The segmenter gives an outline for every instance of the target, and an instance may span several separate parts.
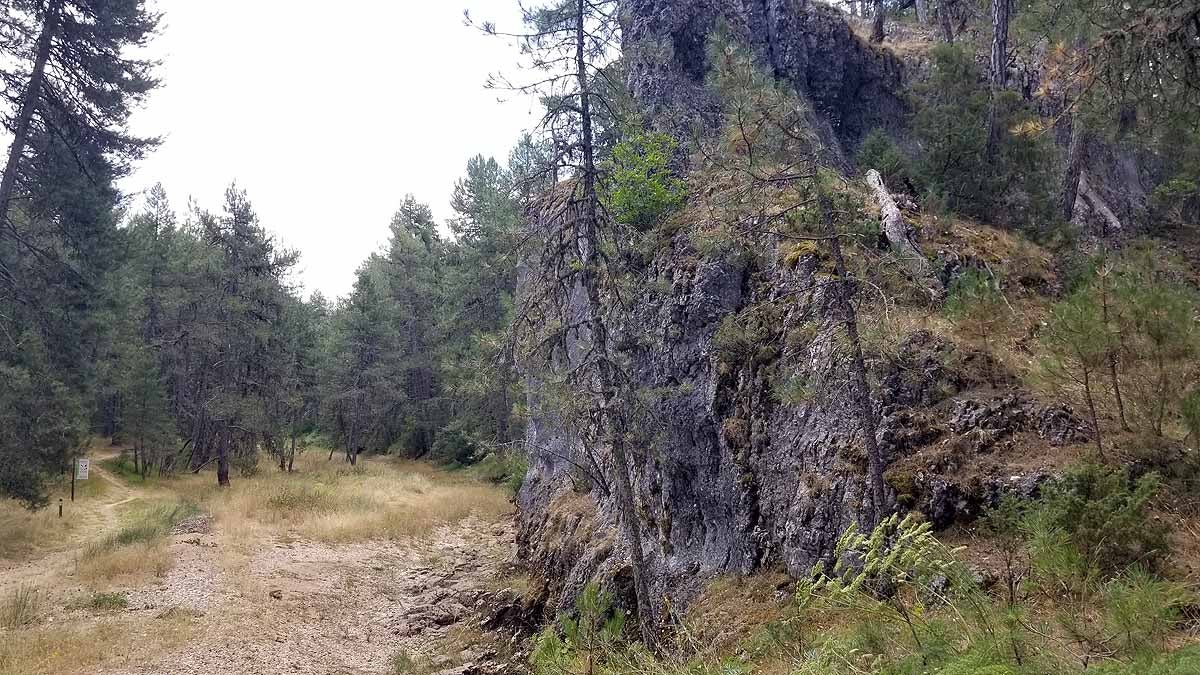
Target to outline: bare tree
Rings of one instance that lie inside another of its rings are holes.
[[[587,401],[585,407],[595,433],[611,450],[611,475],[619,516],[630,551],[640,630],[645,645],[655,646],[659,620],[651,595],[643,538],[633,490],[632,465],[626,447],[629,408],[628,379],[613,354],[604,281],[609,260],[602,253],[602,238],[612,223],[600,201],[597,116],[613,114],[613,101],[602,91],[609,83],[603,66],[614,56],[620,42],[616,0],[559,0],[545,7],[524,10],[527,33],[500,33],[488,22],[480,26],[486,33],[517,38],[531,57],[531,66],[545,75],[535,82],[515,85],[502,78],[494,78],[493,87],[539,94],[548,103],[541,127],[550,134],[557,152],[547,172],[557,174],[560,167],[568,170],[572,177],[538,202],[533,239],[541,245],[523,290],[524,313],[518,320],[542,335],[534,347],[546,356],[564,352],[569,386]],[[547,313],[554,313],[556,320],[549,323]],[[572,345],[584,346],[572,354]]]

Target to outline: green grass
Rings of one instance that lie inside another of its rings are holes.
[[[81,555],[85,559],[107,551],[139,543],[150,543],[166,537],[174,526],[185,519],[200,514],[199,507],[189,502],[167,502],[152,505],[135,511],[127,522],[116,532],[86,547]]]
[[[69,604],[70,608],[84,609],[88,610],[106,612],[124,610],[128,605],[128,598],[122,593],[112,593],[98,592]]]

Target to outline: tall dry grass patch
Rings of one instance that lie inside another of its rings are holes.
[[[384,458],[364,459],[356,468],[311,454],[298,460],[295,474],[268,472],[255,477],[234,482],[232,489],[211,495],[207,505],[226,530],[248,533],[260,530],[282,530],[319,541],[343,543],[348,542],[426,536],[438,526],[459,521],[471,515],[491,519],[510,511],[509,500],[502,490],[416,462],[399,462]]]
[[[39,616],[41,605],[41,595],[37,588],[30,586],[23,585],[10,590],[0,601],[0,628],[13,629],[19,628],[35,622]]]
[[[77,560],[77,570],[81,579],[89,582],[112,581],[118,579],[130,580],[149,576],[162,577],[171,567],[173,560],[167,545],[167,537],[174,526],[184,519],[200,512],[199,508],[190,502],[169,500],[142,505],[132,509],[119,529],[99,540],[93,542],[82,549]]]
[[[78,481],[76,485],[76,502],[66,501],[66,517],[59,518],[57,507],[59,499],[69,500],[70,490],[69,480],[61,479],[53,486],[50,502],[46,507],[33,512],[15,500],[0,500],[0,559],[18,559],[42,551],[59,549],[72,541],[71,535],[78,532],[86,517],[81,520],[78,514],[86,514],[95,509],[97,503],[109,489],[108,481],[98,478],[87,481]]]
[[[111,619],[99,623],[83,624],[75,622],[41,626],[8,632],[0,641],[0,675],[57,675],[63,673],[86,671],[106,662],[120,660],[141,660],[134,657],[164,652],[184,643],[193,633],[192,618],[184,616],[168,616],[154,619],[150,631],[142,619]]]

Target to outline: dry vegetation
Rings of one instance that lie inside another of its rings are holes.
[[[114,477],[115,462],[95,462],[91,480],[77,484],[77,502],[67,502],[67,517],[58,519],[56,498],[48,509],[31,513],[11,503],[0,504],[0,675],[70,673],[102,665],[144,663],[181,646],[203,626],[202,613],[175,606],[159,605],[150,613],[129,600],[179,582],[173,566],[184,565],[180,572],[197,573],[178,557],[198,550],[211,551],[216,569],[201,573],[210,584],[227,583],[224,593],[260,595],[236,573],[248,570],[252,560],[274,542],[315,542],[327,545],[427,537],[440,525],[455,523],[473,515],[490,521],[510,512],[508,496],[498,488],[421,464],[365,457],[356,468],[315,453],[301,456],[292,475],[266,469],[251,477],[235,477],[232,488],[219,490],[210,473],[141,481]],[[178,524],[210,519],[213,532],[203,544],[172,533]],[[96,460],[116,451],[98,445],[92,452]]]
[[[231,490],[221,491],[208,485],[185,487],[185,492],[203,506],[228,531],[260,534],[273,531],[329,543],[342,543],[426,536],[438,525],[458,521],[473,513],[491,519],[512,509],[505,494],[495,488],[468,479],[451,476],[420,463],[383,460],[365,460],[355,468],[312,454],[299,458],[295,474],[268,472],[235,482]]]

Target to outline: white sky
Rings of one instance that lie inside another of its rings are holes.
[[[297,277],[307,291],[320,290],[330,299],[350,291],[356,266],[387,239],[389,219],[407,192],[430,204],[440,223],[450,214],[449,196],[469,157],[480,152],[503,161],[521,131],[537,124],[537,108],[526,99],[499,103],[500,93],[483,88],[489,72],[516,72],[517,54],[511,46],[463,25],[462,11],[468,7],[476,20],[495,19],[503,30],[517,27],[516,0],[158,0],[153,3],[165,18],[150,53],[164,62],[159,74],[164,83],[133,118],[136,133],[164,136],[164,143],[121,186],[132,194],[162,181],[176,211],[183,216],[190,195],[205,209],[220,210],[224,189],[233,181],[246,190],[262,224],[285,244],[302,252]]]

